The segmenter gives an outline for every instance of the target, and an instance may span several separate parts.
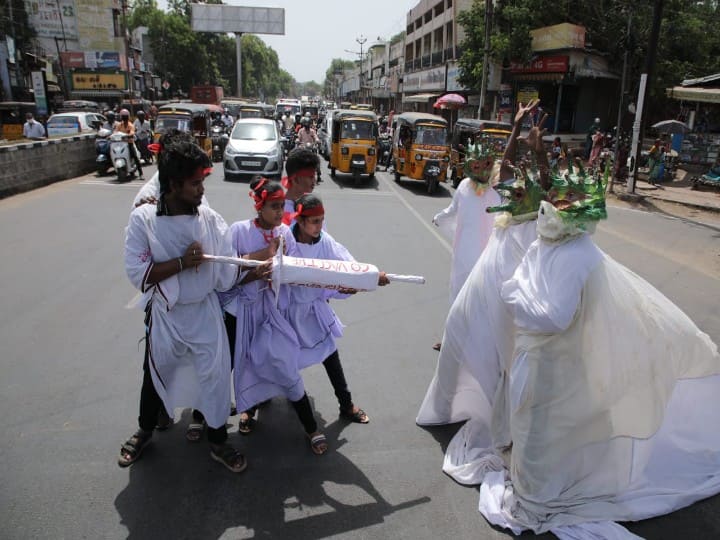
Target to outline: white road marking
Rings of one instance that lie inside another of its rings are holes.
[[[378,180],[383,182],[387,186],[409,211],[439,242],[451,255],[453,251],[452,247],[438,231],[404,199],[398,189],[394,186],[392,182],[381,176],[377,175]]]

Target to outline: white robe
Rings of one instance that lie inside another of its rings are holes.
[[[284,314],[297,334],[300,347],[298,361],[300,369],[322,362],[337,349],[335,338],[343,336],[343,325],[329,304],[330,298],[344,298],[348,296],[329,289],[299,286],[290,286],[290,297],[288,307]],[[294,256],[318,259],[333,260],[354,261],[353,257],[343,245],[339,243],[326,232],[322,232],[319,241],[313,244],[297,243],[295,251],[289,254]]]
[[[288,286],[281,285],[277,308],[275,304],[275,296],[267,281],[257,280],[238,286],[220,296],[224,309],[237,317],[233,378],[238,410],[246,410],[259,403],[281,394],[293,401],[299,400],[305,392],[298,365],[299,346],[295,332],[282,314],[288,303]],[[268,246],[260,229],[254,223],[254,219],[235,223],[231,226],[232,244],[238,256],[263,249]],[[282,235],[289,253],[295,250],[295,241],[288,227],[282,224],[271,231],[274,237]]]
[[[562,538],[628,538],[633,536],[613,522],[644,519],[676,510],[720,491],[720,418],[716,413],[720,405],[720,356],[714,343],[677,307],[651,285],[600,251],[586,234],[560,244],[550,244],[540,239],[533,243],[512,278],[502,286],[502,295],[512,311],[517,331],[514,356],[509,379],[510,426],[513,445],[506,468],[486,436],[487,456],[496,470],[482,478],[479,510],[494,524],[514,530],[552,531]]]
[[[505,360],[512,357],[514,328],[511,315],[500,296],[500,285],[511,277],[529,246],[536,239],[535,220],[494,229],[486,247],[454,302],[448,315],[436,370],[418,414],[416,421],[419,425],[448,424],[463,421],[479,415],[491,405]]]
[[[229,256],[234,255],[227,226],[221,216],[207,206],[198,206],[198,215],[156,216],[156,205],[143,205],[132,211],[126,233],[125,256],[126,272],[132,284],[144,293],[141,308],[151,299],[150,339],[150,367],[154,385],[167,410],[171,411],[179,407],[191,407],[201,411],[210,427],[217,428],[224,426],[229,413],[230,395],[230,353],[221,310],[215,291],[229,289],[237,277],[237,269],[228,265],[206,263],[199,266],[197,271],[189,269],[170,277],[155,285],[148,285],[146,281],[154,261],[165,261],[182,256],[191,242],[198,241],[206,254]]]
[[[500,198],[497,192],[491,188],[486,188],[482,194],[478,195],[475,190],[476,184],[466,177],[459,185],[453,196],[451,204],[433,218],[433,222],[437,224],[445,236],[452,240],[453,244],[452,262],[450,276],[450,304],[452,304],[485,247],[492,232],[495,215],[486,212],[486,208],[500,204]]]

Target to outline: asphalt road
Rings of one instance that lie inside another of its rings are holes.
[[[232,418],[231,439],[248,456],[249,470],[236,477],[209,459],[207,445],[184,441],[188,412],[177,411],[175,427],[156,435],[140,461],[126,470],[115,465],[119,446],[135,430],[141,373],[142,313],[124,308],[134,294],[122,267],[123,231],[139,182],[117,185],[90,175],[0,201],[0,249],[3,254],[0,321],[0,382],[2,486],[0,490],[0,537],[9,539],[184,538],[190,539],[245,538],[288,539],[342,538],[383,539],[495,539],[510,536],[489,526],[477,511],[478,489],[459,486],[441,472],[443,451],[458,426],[427,430],[416,427],[413,420],[434,371],[437,355],[430,346],[440,339],[447,308],[450,247],[430,225],[431,216],[450,202],[450,188],[428,197],[419,184],[396,184],[383,172],[375,181],[357,189],[342,179],[331,181],[327,175],[318,190],[325,200],[328,229],[358,258],[391,272],[422,274],[428,279],[425,286],[397,284],[333,304],[347,328],[339,349],[355,402],[371,415],[370,425],[347,424],[338,420],[336,399],[320,365],[305,371],[305,382],[332,450],[322,458],[313,455],[292,410],[279,398],[260,411],[258,428],[248,438],[237,435],[237,421]],[[615,207],[595,235],[599,246],[640,274],[680,305],[716,342],[720,342],[720,223],[707,225]],[[704,539],[720,536],[720,496],[667,516],[629,526],[632,531],[648,538]],[[254,215],[246,183],[224,183],[218,170],[207,181],[206,194],[212,206],[230,222]]]

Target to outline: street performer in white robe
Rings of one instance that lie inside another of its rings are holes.
[[[163,403],[169,412],[179,407],[191,407],[200,411],[207,420],[211,457],[233,472],[240,472],[246,468],[245,458],[227,443],[226,420],[230,412],[231,382],[230,354],[220,303],[215,292],[230,289],[238,279],[238,269],[229,265],[202,264],[203,253],[232,257],[234,253],[227,225],[219,214],[201,203],[204,191],[203,182],[209,172],[210,162],[203,150],[193,143],[179,142],[163,149],[160,159],[160,197],[157,205],[141,205],[132,212],[126,234],[125,253],[126,271],[131,282],[143,293],[142,306],[146,306],[149,348],[140,403],[139,430],[123,445],[118,462],[120,466],[128,466],[138,459],[151,438],[158,411]]]
[[[591,236],[597,221],[606,217],[604,196],[609,167],[604,176],[587,174],[580,168],[579,173],[553,176],[547,201],[541,202],[537,225],[539,238],[530,247],[511,279],[502,284],[501,295],[511,312],[516,329],[513,359],[508,373],[509,433],[512,445],[500,454],[487,437],[487,454],[493,458],[490,469],[481,480],[479,509],[491,523],[511,529],[516,535],[527,528],[537,533],[550,531],[562,539],[638,538],[614,522],[641,520],[673,511],[720,492],[720,356],[714,343],[680,309],[647,282],[608,256],[595,245]]]

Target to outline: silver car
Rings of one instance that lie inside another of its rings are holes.
[[[226,181],[238,179],[244,176],[255,175],[278,178],[282,177],[283,167],[283,151],[278,128],[274,120],[262,118],[244,118],[237,121],[234,126],[224,152],[224,177]]]

